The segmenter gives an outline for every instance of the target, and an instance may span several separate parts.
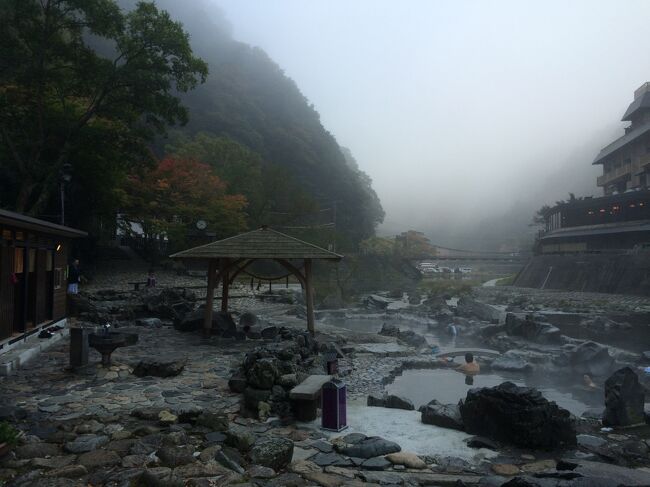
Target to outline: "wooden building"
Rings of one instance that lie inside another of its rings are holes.
[[[305,296],[308,332],[315,334],[314,306],[314,296],[312,266],[314,260],[324,260],[334,262],[340,261],[344,256],[264,226],[261,228],[173,254],[170,258],[199,262],[208,267],[207,291],[204,322],[204,335],[210,336],[212,324],[214,290],[221,283],[222,292],[221,303],[221,312],[227,312],[229,287],[238,275],[247,273],[247,268],[256,261],[275,261],[300,282]]]
[[[87,236],[85,232],[12,212],[0,210],[0,354],[26,336],[39,332],[43,328],[64,321],[66,317],[67,276],[68,258],[71,239]]]
[[[544,214],[545,228],[540,237],[538,251],[542,253],[590,252],[599,251],[625,251],[640,246],[646,247],[650,242],[650,190],[638,190],[596,198],[591,197],[573,200],[559,204],[546,210]]]

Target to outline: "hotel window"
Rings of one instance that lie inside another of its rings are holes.
[[[46,253],[46,272],[51,272],[53,268],[53,252],[49,250]]]
[[[13,238],[13,233],[11,230],[7,229],[3,229],[2,232],[2,239],[5,240],[12,240]]]

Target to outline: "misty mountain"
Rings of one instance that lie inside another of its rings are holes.
[[[322,208],[337,207],[336,225],[340,243],[349,249],[363,239],[373,235],[376,225],[382,221],[384,213],[368,176],[361,172],[355,164],[349,164],[335,138],[323,127],[318,113],[301,92],[298,87],[264,51],[233,39],[230,26],[220,11],[213,5],[201,1],[183,2],[160,0],[157,4],[183,23],[185,29],[190,33],[193,50],[208,63],[210,73],[205,84],[182,96],[183,103],[189,108],[190,121],[182,130],[189,135],[205,132],[228,137],[259,154],[263,161],[282,166],[301,188]]]

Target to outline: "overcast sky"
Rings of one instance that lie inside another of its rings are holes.
[[[595,176],[600,170],[589,165],[599,149],[624,132],[619,121],[637,86],[650,79],[650,1],[546,0],[533,1],[332,0],[212,0],[226,12],[236,39],[262,47],[287,73],[321,114],[323,124],[341,144],[350,148],[361,166],[372,177],[387,214],[385,229],[445,224],[450,217],[465,222],[502,212],[523,201],[555,201],[574,189],[579,194],[596,193]]]

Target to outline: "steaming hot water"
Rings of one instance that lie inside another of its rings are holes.
[[[450,369],[418,369],[405,371],[385,388],[388,393],[408,397],[418,407],[434,399],[442,403],[456,403],[465,396],[469,389],[475,387],[491,387],[509,381],[521,386],[534,387],[541,391],[545,398],[579,416],[586,410],[592,408],[603,408],[603,390],[585,390],[577,377],[565,378],[531,374],[525,375],[519,373],[500,371],[488,371],[473,377],[473,383],[468,380],[465,375]],[[436,331],[432,332],[407,320],[401,320],[380,315],[364,317],[326,320],[328,324],[362,333],[378,333],[384,323],[398,326],[402,329],[409,328],[420,334],[424,335],[430,345],[439,347],[441,353],[481,345],[466,343],[459,337],[460,344],[443,332]],[[456,363],[461,363],[460,357]]]

